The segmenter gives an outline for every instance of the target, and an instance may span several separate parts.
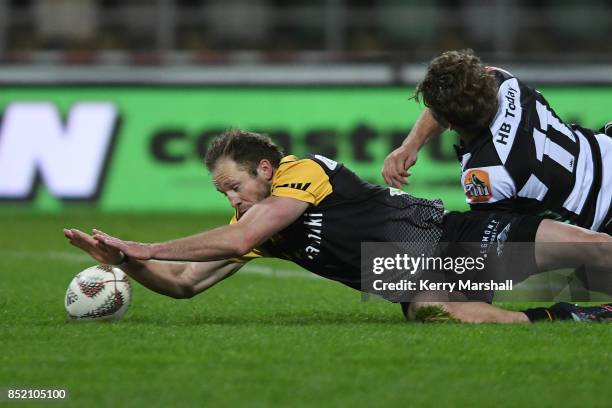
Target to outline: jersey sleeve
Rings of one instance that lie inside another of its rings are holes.
[[[506,199],[513,199],[516,195],[516,187],[514,182],[508,172],[504,167],[500,166],[490,166],[474,168],[470,168],[463,171],[462,178],[462,182],[467,203],[474,208],[475,205],[480,208],[497,203]]]
[[[255,259],[263,257],[267,257],[267,256],[264,252],[264,251],[258,248],[253,248],[250,252],[240,257],[233,258],[229,259],[233,262],[240,263],[246,263],[254,259]],[[235,215],[234,215],[230,221],[229,224],[233,224],[237,222],[237,219]]]
[[[272,183],[271,194],[275,196],[292,198],[312,204],[316,206],[324,199],[333,192],[333,189],[328,176],[318,163],[310,159],[303,159],[292,161],[282,162],[277,171]]]

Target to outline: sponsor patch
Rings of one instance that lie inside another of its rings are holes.
[[[492,190],[488,172],[478,169],[468,170],[463,180],[464,190],[470,203],[486,202],[492,198]]]
[[[289,188],[296,189],[304,191],[306,191],[311,184],[310,182],[306,183],[287,183],[280,185],[276,186],[276,188]]]

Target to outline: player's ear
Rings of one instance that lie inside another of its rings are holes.
[[[259,163],[257,170],[257,172],[267,180],[271,180],[274,172],[274,168],[269,160],[265,159],[261,159]]]

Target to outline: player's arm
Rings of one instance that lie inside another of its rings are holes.
[[[127,264],[121,265],[121,269],[144,286],[158,293],[175,298],[190,298],[202,292],[238,271],[244,264],[229,260],[202,262],[190,262],[186,263],[174,262],[130,260]]]
[[[131,259],[119,267],[131,277],[146,287],[158,293],[175,298],[189,298],[209,288],[220,281],[230,276],[241,268],[245,264],[229,260],[225,260],[205,262],[174,262],[146,261]],[[65,229],[64,234],[71,244],[79,248],[101,263],[115,265],[122,261],[123,256],[120,251],[96,240],[91,236],[81,231],[74,229]]]
[[[415,164],[417,160],[417,154],[420,148],[433,136],[440,135],[446,128],[435,119],[429,108],[425,108],[420,115],[415,124],[402,144],[402,145],[389,154],[385,159],[382,171],[382,175],[386,183],[392,187],[401,188],[402,184],[408,184],[407,178],[410,174],[407,170]]]
[[[296,220],[308,208],[309,203],[297,199],[286,197],[271,196],[250,208],[236,223],[220,227],[187,237],[165,242],[148,244],[121,240],[99,231],[94,232],[95,239],[123,252],[131,258],[145,260],[153,259],[162,260],[193,261],[199,262],[219,260],[240,257],[248,253],[254,248],[268,240],[272,235],[284,229]]]

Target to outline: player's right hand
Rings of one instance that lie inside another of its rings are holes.
[[[93,232],[93,239],[106,247],[112,248],[126,255],[131,258],[142,260],[147,260],[152,259],[152,247],[150,244],[131,241],[127,241],[111,236],[100,230],[94,229]]]
[[[73,246],[78,247],[100,263],[104,264],[113,265],[119,264],[122,260],[123,256],[119,250],[96,240],[91,236],[77,229],[64,229],[63,231],[65,236]]]
[[[409,170],[416,162],[418,149],[414,148],[408,144],[405,144],[392,151],[385,159],[382,171],[382,175],[385,181],[389,186],[401,189],[403,185],[409,184],[408,177],[412,174],[406,170]]]

